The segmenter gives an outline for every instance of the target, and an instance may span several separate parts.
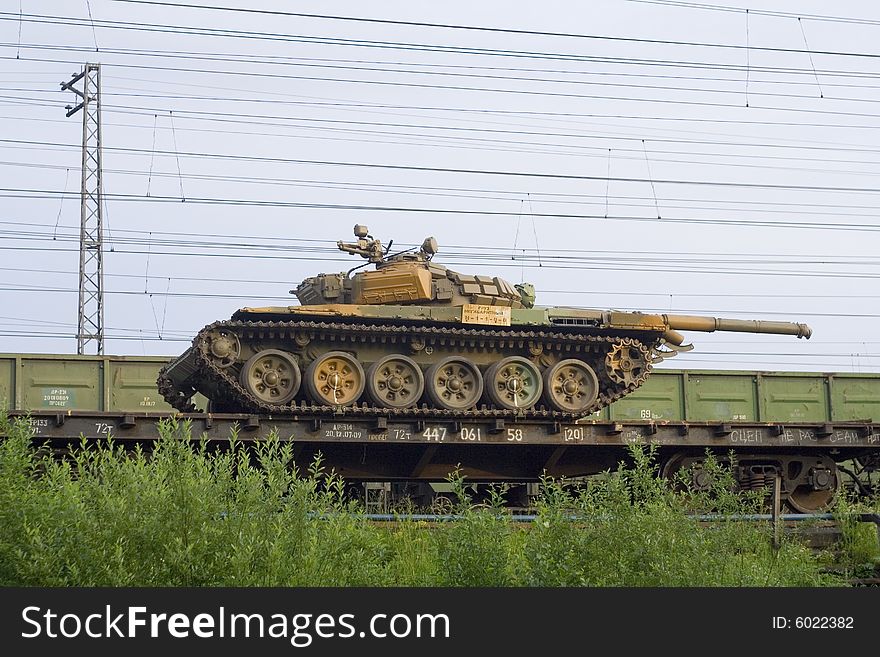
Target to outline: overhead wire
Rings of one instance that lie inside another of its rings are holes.
[[[444,257],[448,259],[470,259],[475,257],[488,261],[540,262],[541,258],[566,262],[597,262],[606,260],[613,263],[656,262],[674,265],[687,264],[736,264],[740,265],[767,264],[770,258],[779,266],[797,264],[816,266],[839,266],[864,268],[880,265],[880,256],[852,254],[841,256],[818,254],[789,254],[750,252],[746,256],[726,253],[658,251],[643,254],[627,250],[589,249],[521,249],[515,254],[490,248],[444,245]],[[116,243],[121,244],[142,244],[147,236],[150,245],[192,248],[223,248],[244,250],[250,252],[261,250],[300,253],[318,253],[336,260],[351,262],[350,258],[339,254],[335,242],[327,240],[307,240],[276,238],[263,242],[256,241],[253,236],[218,235],[194,232],[180,233],[164,231],[119,229]],[[0,234],[9,240],[44,240],[51,236],[53,243],[59,239],[57,232],[29,231],[14,229],[0,229]],[[41,224],[30,222],[0,221],[2,225],[48,228]],[[78,241],[78,235],[62,233],[59,241]],[[214,239],[193,239],[199,237],[213,237]]]
[[[120,153],[151,154],[197,158],[327,166],[337,166],[370,169],[385,169],[435,173],[445,173],[547,179],[605,182],[608,178],[600,176],[532,171],[522,171],[482,169],[393,164],[387,163],[308,159],[187,151],[173,151],[113,146],[107,146],[103,150]],[[653,180],[654,184],[706,186],[811,192],[880,193],[880,187],[867,187],[741,182],[737,181],[660,179]],[[0,143],[72,149],[81,148],[76,144],[72,144],[39,140],[0,139]],[[616,182],[649,183],[648,178],[614,176],[609,179]],[[23,191],[10,188],[0,188],[4,191]]]
[[[259,77],[302,81],[342,83],[357,85],[374,85],[382,87],[400,87],[416,89],[428,89],[448,91],[462,91],[587,100],[597,100],[684,106],[691,107],[722,108],[740,109],[740,104],[665,98],[658,98],[615,96],[604,94],[589,94],[471,86],[462,86],[366,79],[284,74],[258,73]],[[752,104],[751,108],[776,112],[869,118],[873,118],[877,115],[867,112],[855,112],[838,110],[758,105]],[[142,70],[158,70],[165,71],[253,77],[255,73],[246,71],[217,70],[200,68],[123,64],[117,66]],[[30,61],[58,61],[35,58],[24,58]],[[879,102],[874,99],[868,102]]]
[[[842,124],[741,119],[728,119],[717,117],[697,117],[621,114],[585,112],[540,111],[517,109],[500,109],[432,105],[404,105],[388,103],[326,102],[303,101],[299,102],[289,101],[289,104],[296,104],[318,108],[331,108],[341,110],[354,110],[363,111],[365,107],[377,112],[378,108],[454,113],[477,116],[515,117],[548,120],[599,118],[646,121],[731,124],[738,125],[841,128],[850,130],[857,129],[873,130],[875,126],[871,124]],[[112,106],[106,111],[121,113],[154,113],[155,108],[118,105]],[[226,112],[179,110],[180,112],[203,118],[213,116],[233,121]],[[44,100],[15,97],[5,97],[0,102],[17,104],[48,105]],[[285,116],[238,112],[237,116],[258,119],[285,120]],[[837,141],[824,143],[848,146],[855,146]],[[0,55],[0,60],[9,59]],[[801,140],[782,140],[796,142]],[[843,148],[840,150],[859,150]],[[777,136],[776,143],[781,140]]]
[[[508,131],[458,126],[435,126],[419,124],[347,121],[339,119],[321,119],[313,117],[297,117],[239,113],[234,118],[225,113],[177,109],[184,119],[237,124],[256,125],[274,127],[298,127],[293,121],[300,120],[305,122],[379,125],[389,127],[416,127],[435,130],[520,134],[540,134],[570,138],[621,141],[636,141],[642,138],[596,133],[562,133],[512,130]],[[744,142],[724,140],[675,139],[663,137],[649,137],[652,143],[709,145],[716,146],[746,147],[757,149],[781,149],[878,153],[880,148],[856,147],[838,142],[826,145],[805,145],[783,141]],[[105,112],[138,116],[153,116],[157,113],[169,111],[163,108],[122,106],[117,105],[105,108]],[[857,163],[875,163],[859,160],[846,160],[822,158],[805,158],[820,161],[843,161]],[[64,121],[35,117],[15,117],[24,120],[49,121]],[[723,157],[748,157],[748,155],[729,154],[718,154]],[[231,134],[257,134],[243,131],[226,131]],[[35,99],[33,104],[50,106],[41,101]],[[278,123],[261,120],[248,120],[248,118],[284,122]],[[130,127],[148,128],[133,123]],[[680,154],[683,151],[658,151]],[[14,98],[0,95],[0,100]],[[13,97],[24,102],[28,101],[19,97]],[[275,132],[272,136],[285,136]],[[188,128],[193,132],[201,129]],[[780,155],[774,159],[785,159]],[[774,157],[755,155],[759,157]]]
[[[175,2],[164,2],[157,0],[109,0],[112,2],[203,10],[210,12],[223,12],[306,18],[335,21],[413,27],[437,28],[447,30],[498,33],[515,35],[560,37],[574,39],[595,40],[650,44],[668,44],[741,50],[747,47],[741,44],[723,44],[602,35],[495,27],[379,18],[361,17],[236,7],[203,5]],[[752,46],[751,49],[758,51],[795,53],[803,53],[808,51],[798,49],[764,46]],[[880,57],[880,54],[831,51],[812,51],[816,54],[845,56]]]
[[[404,74],[518,82],[616,87],[628,89],[653,90],[713,94],[741,95],[741,90],[737,89],[638,84],[608,81],[570,80],[522,76],[494,75],[443,71],[390,68],[390,63],[385,66],[360,66],[324,63],[299,62],[284,64],[288,66],[389,74]],[[170,57],[177,59],[193,59],[201,61],[243,63],[240,58],[212,56],[206,57],[179,54],[167,55],[160,51],[140,51],[128,49],[111,49],[103,51],[131,56]],[[138,68],[148,70],[163,70],[230,75],[243,75],[236,71],[207,69],[164,67],[112,63],[109,65],[121,68]],[[815,99],[813,94],[797,94],[778,91],[752,91],[749,96],[756,97],[799,99]],[[74,50],[88,51],[87,49],[67,46],[38,44],[24,44],[25,49],[39,49],[55,51]],[[880,99],[828,96],[830,101],[877,103]],[[258,73],[250,72],[249,77],[267,77],[277,79],[305,79],[301,76]],[[815,86],[815,82],[777,81],[767,81],[775,87],[788,84],[810,86]],[[713,78],[704,77],[700,80],[736,85],[739,81],[735,79]],[[840,87],[865,89],[878,88],[867,85],[837,85],[833,84],[824,85],[830,88]],[[455,87],[455,89],[487,91],[487,88]],[[444,85],[417,85],[446,89],[454,88]],[[317,78],[323,80],[351,82],[347,79]],[[364,83],[382,83],[378,81],[363,80]],[[572,71],[568,74],[579,74],[579,71]],[[676,79],[694,79],[680,76]],[[262,64],[271,64],[274,62],[258,62]],[[249,102],[261,102],[256,98]],[[236,102],[241,99],[228,99]],[[759,80],[753,84],[762,84]],[[506,90],[513,93],[517,90]],[[398,67],[403,64],[395,63]]]
[[[379,184],[307,179],[289,179],[277,177],[218,175],[150,171],[148,179],[157,178],[196,180],[200,181],[263,185],[274,187],[299,187],[317,189],[332,189],[375,193],[487,200],[514,200],[522,194],[518,190],[445,188],[426,186]],[[875,217],[880,209],[880,205],[841,204],[818,204],[712,199],[711,204],[692,198],[672,197],[664,195],[664,204],[667,209],[706,211],[747,212],[751,214],[788,214],[845,217]],[[535,200],[546,204],[599,205],[605,197],[601,194],[547,193],[531,192]],[[653,202],[646,196],[632,196],[616,194],[612,196],[617,207],[649,208]],[[0,161],[1,166],[69,171],[69,166],[44,163]],[[104,174],[131,176],[143,178],[143,170],[108,168],[104,167]],[[840,209],[861,209],[869,212],[841,212]],[[817,209],[822,207],[839,209],[835,211]],[[146,196],[151,196],[149,183]],[[739,208],[733,205],[755,206]],[[642,201],[634,203],[629,200]]]
[[[463,208],[430,208],[426,207],[309,202],[189,196],[185,202],[190,204],[216,206],[283,208],[310,210],[343,210],[392,214],[427,214],[457,216],[477,216],[498,218],[519,216],[516,211]],[[859,223],[749,219],[695,218],[672,216],[665,216],[661,222],[709,226],[729,226],[842,231],[851,232],[880,232],[880,223]],[[607,217],[602,213],[534,212],[532,217],[546,219],[601,219],[611,222],[645,222],[654,223],[660,221],[656,216],[646,216],[613,214]],[[182,202],[180,196],[168,196],[112,193],[106,193],[102,196],[108,201],[159,204]],[[44,190],[17,188],[0,188],[0,198],[37,199],[58,198],[62,192],[55,190]]]
[[[727,5],[721,5],[706,3],[689,2],[677,0],[624,0],[625,2],[681,8],[716,11],[730,13],[741,13],[748,11],[753,14],[772,17],[808,19],[812,21],[842,23],[862,25],[880,25],[880,20],[857,17],[847,17],[805,13],[799,13],[751,7],[747,8]]]
[[[875,176],[876,172],[868,170],[830,169],[827,164],[860,164],[866,166],[880,166],[880,161],[871,161],[841,158],[821,158],[740,153],[709,153],[691,150],[651,149],[656,163],[691,164],[707,166],[794,171]],[[604,158],[608,149],[599,146],[526,141],[512,139],[508,140],[452,135],[426,135],[415,133],[329,127],[318,125],[298,125],[291,122],[290,127],[314,131],[344,132],[368,135],[379,135],[395,139],[384,143],[402,144],[402,139],[427,137],[431,139],[444,141],[432,145],[453,148],[472,148],[471,144],[479,144],[482,150],[493,150],[574,155],[573,150],[580,157]],[[317,135],[291,135],[246,131],[188,128],[185,131],[260,136],[270,136],[277,138],[333,140],[336,138]],[[827,165],[823,168],[817,168],[757,163],[724,162],[726,158],[750,160],[823,162]],[[620,156],[624,160],[640,160],[635,154],[639,151],[633,148],[620,147],[614,150],[633,154]],[[313,119],[306,118],[302,121],[313,121],[317,123],[367,123]],[[569,149],[568,151],[524,148],[528,146]],[[686,155],[699,158],[714,158],[715,161],[709,160],[679,158],[674,155]],[[112,125],[143,128],[148,127],[132,124],[108,123]],[[522,148],[492,148],[495,144],[518,146]],[[140,172],[104,169],[109,172],[136,174]],[[602,139],[598,136],[580,135],[580,138]],[[158,152],[153,148],[144,150],[152,156]],[[39,166],[33,163],[20,162],[20,166]],[[455,128],[438,127],[437,130],[455,130]],[[26,117],[22,120],[42,120],[34,117]],[[517,131],[498,131],[513,134]],[[376,144],[376,140],[364,140]],[[473,129],[463,129],[470,131],[480,132]],[[552,132],[547,136],[557,136]],[[15,163],[7,163],[10,167]]]
[[[880,278],[880,273],[868,273],[850,268],[840,271],[818,271],[814,268],[801,271],[789,269],[758,269],[751,266],[730,268],[724,268],[710,263],[704,264],[660,258],[653,260],[628,259],[617,257],[573,259],[559,261],[545,256],[546,263],[540,263],[537,259],[513,260],[504,257],[480,259],[471,254],[451,255],[446,256],[449,262],[464,261],[474,266],[490,266],[502,270],[507,269],[538,268],[548,270],[605,271],[632,272],[665,272],[679,275],[690,274],[717,275],[743,277],[819,278],[825,280],[840,279],[869,281]],[[196,258],[246,259],[254,262],[262,260],[330,262],[350,263],[350,260],[338,257],[315,255],[311,256],[298,254],[287,249],[244,247],[237,253],[235,245],[213,246],[211,252],[202,247],[197,250],[184,250],[184,246],[171,245],[159,250],[151,246],[151,255]],[[23,252],[76,253],[78,249],[41,246],[0,245],[0,250],[13,250]],[[121,248],[129,243],[120,241],[113,252],[119,255],[127,254],[146,255],[144,248]],[[6,238],[15,241],[46,241],[42,238]],[[189,243],[188,248],[199,247]],[[738,266],[745,263],[731,263]]]

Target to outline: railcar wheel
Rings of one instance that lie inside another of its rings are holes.
[[[453,513],[455,506],[455,504],[451,498],[440,493],[439,495],[435,496],[430,505],[430,513],[437,515],[449,515]]]
[[[359,361],[347,352],[333,351],[324,354],[312,362],[307,369],[305,380],[307,392],[310,398],[317,403],[335,406],[346,406],[355,403],[363,392],[365,385],[365,373]]]
[[[367,393],[375,405],[398,409],[411,407],[418,402],[424,391],[424,376],[418,365],[409,357],[402,355],[389,355],[375,362],[368,370],[366,380]]]
[[[247,391],[263,402],[271,404],[285,404],[293,398],[299,390],[301,382],[301,373],[297,363],[288,353],[278,350],[271,349],[258,352],[247,361],[242,368],[240,375],[240,381]]]
[[[458,411],[470,409],[476,405],[482,394],[484,385],[482,376],[478,368],[468,358],[453,356],[444,359],[430,367],[426,374],[426,388],[427,396],[433,404],[441,408]]]
[[[488,368],[485,377],[485,385],[490,400],[498,407],[511,410],[523,410],[531,408],[541,397],[543,390],[543,382],[540,371],[533,363],[525,358],[517,356],[510,356],[499,361]]]
[[[575,359],[565,359],[544,371],[544,394],[547,401],[554,410],[573,413],[583,413],[597,400],[599,387],[598,379],[594,370],[585,362]]]
[[[710,490],[714,482],[712,474],[704,466],[703,457],[690,455],[683,453],[676,453],[667,458],[663,463],[660,469],[660,476],[672,486],[678,489],[687,489],[704,492]],[[682,480],[680,474],[683,470],[687,476]]]
[[[821,512],[829,508],[833,502],[839,486],[839,479],[836,468],[824,467],[814,467],[810,471],[806,481],[789,493],[788,504],[795,510],[802,513],[814,513]]]

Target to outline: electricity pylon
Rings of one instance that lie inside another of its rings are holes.
[[[87,345],[94,340],[98,354],[104,354],[104,334],[102,168],[101,122],[100,105],[100,64],[87,63],[81,73],[76,74],[67,82],[61,84],[62,90],[73,91],[81,100],[76,106],[66,106],[68,118],[79,111],[83,111],[81,188],[81,211],[78,326],[77,331],[77,354],[84,354]],[[81,90],[74,87],[80,80],[82,84]]]

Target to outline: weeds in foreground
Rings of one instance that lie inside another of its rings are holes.
[[[513,521],[504,506],[504,488],[493,489],[486,504],[474,505],[459,473],[450,474],[458,520],[432,525],[404,519],[387,526],[368,523],[359,504],[345,500],[343,481],[317,461],[304,473],[295,468],[290,444],[275,436],[249,447],[232,437],[221,449],[191,438],[190,425],[169,420],[160,425],[161,436],[150,453],[125,451],[111,441],[75,447],[64,460],[34,448],[27,423],[0,419],[0,503],[0,586],[771,586],[842,585],[843,578],[823,572],[823,562],[797,541],[786,538],[777,551],[771,548],[769,528],[735,521],[705,527],[686,513],[695,500],[728,513],[753,512],[757,500],[733,495],[723,468],[714,469],[712,490],[696,492],[673,487],[657,476],[651,450],[633,447],[632,465],[580,486],[544,479],[535,521],[526,527]],[[855,561],[870,558],[870,544],[854,528],[851,542],[843,546]]]

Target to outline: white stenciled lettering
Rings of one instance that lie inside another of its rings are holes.
[[[621,434],[621,440],[626,443],[638,443],[641,439],[641,434],[639,430],[635,429],[628,429]]]
[[[807,441],[810,442],[815,442],[818,440],[816,436],[814,431],[809,429],[798,429],[799,437],[801,442]]]
[[[445,441],[447,429],[444,427],[428,427],[423,431],[422,436],[428,441],[437,442],[441,442]]]
[[[461,440],[470,441],[481,441],[481,428],[464,427],[459,431],[459,436]]]
[[[738,443],[747,443],[754,444],[762,442],[762,433],[760,430],[751,428],[742,428],[740,429],[736,429],[731,432],[730,437],[731,442]]]

